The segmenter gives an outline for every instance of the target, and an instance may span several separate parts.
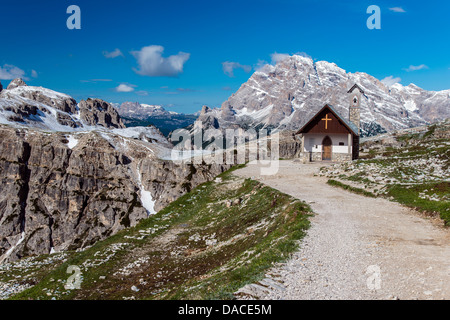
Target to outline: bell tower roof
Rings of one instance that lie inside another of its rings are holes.
[[[358,89],[363,95],[364,93],[364,91],[356,84],[352,85],[354,86],[346,93],[350,93],[352,92],[356,89]]]

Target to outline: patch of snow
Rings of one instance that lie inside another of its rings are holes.
[[[153,127],[128,127],[130,128],[116,129],[110,130],[114,133],[123,137],[130,138],[138,139],[142,140],[144,138],[149,142],[151,142],[147,140],[152,139],[156,140],[160,142],[168,142],[166,138],[161,134],[160,134],[158,130]]]
[[[73,136],[71,135],[67,137],[68,141],[68,143],[67,144],[70,149],[73,149],[78,143],[78,139],[77,139]]]
[[[156,105],[141,104],[140,103],[141,107],[146,108],[157,109],[161,110],[159,109],[162,109],[162,106]]]
[[[22,231],[21,236],[17,243],[14,245],[9,249],[7,251],[0,260],[0,264],[1,263],[10,256],[13,251],[24,241],[25,237],[25,232],[23,232]]]
[[[145,190],[142,188],[140,192],[140,198],[142,205],[147,211],[148,215],[152,215],[157,213],[156,212],[154,208],[155,204],[155,201],[154,201],[150,192]]]
[[[412,100],[407,100],[409,101],[406,101],[404,105],[407,110],[411,112],[414,112],[412,111],[418,110],[416,103]]]
[[[70,99],[72,98],[68,95],[45,88],[41,87],[29,86],[20,86],[13,89],[11,89],[7,90],[11,93],[16,94],[20,94],[32,92],[39,92],[48,97],[51,99]]]
[[[281,125],[285,124],[290,123],[292,119],[294,116],[294,115],[297,111],[298,110],[294,110],[291,114],[290,116],[284,118],[279,124]]]
[[[175,149],[172,149],[168,150],[167,154],[163,154],[158,157],[162,160],[179,161],[186,161],[187,164],[189,162],[185,160],[193,159],[191,158],[203,157],[212,155],[212,151],[207,149],[193,150],[180,150],[173,148]]]
[[[150,192],[145,190],[142,184],[141,175],[139,168],[137,168],[137,172],[138,180],[137,178],[138,185],[140,189],[140,198],[142,206],[146,209],[148,215],[153,215],[157,213],[155,209],[154,208],[156,200],[153,200],[152,196]]]
[[[269,115],[272,110],[274,106],[272,105],[270,105],[265,108],[260,110],[258,110],[248,111],[247,107],[245,107],[239,110],[236,110],[236,116],[240,117],[244,116],[248,116],[251,117],[256,120],[257,119],[261,119]]]

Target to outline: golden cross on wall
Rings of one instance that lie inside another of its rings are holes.
[[[328,121],[332,121],[332,119],[330,118],[328,118],[328,114],[326,114],[326,117],[320,120],[326,121],[325,122],[325,128],[327,131],[327,125]]]

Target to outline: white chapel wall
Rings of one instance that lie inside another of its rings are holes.
[[[324,138],[328,135],[332,141],[332,153],[343,153],[347,154],[349,150],[348,145],[348,134],[315,134],[309,133],[305,135],[305,139],[304,137],[305,145],[302,152],[322,152],[322,142]]]

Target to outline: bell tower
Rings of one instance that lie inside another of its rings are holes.
[[[349,96],[349,121],[353,123],[357,127],[358,131],[358,135],[360,131],[360,113],[361,99],[361,95],[365,93],[364,92],[356,83],[348,92]]]

